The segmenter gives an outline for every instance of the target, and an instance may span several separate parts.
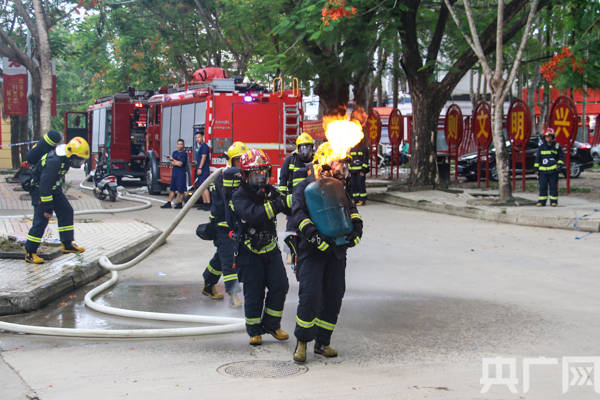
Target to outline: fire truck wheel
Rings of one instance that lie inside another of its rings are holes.
[[[146,169],[146,183],[148,190],[149,194],[155,195],[161,193],[162,187],[160,183],[157,178],[158,177],[155,177],[152,171],[152,167],[148,166]]]

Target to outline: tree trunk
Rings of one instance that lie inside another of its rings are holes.
[[[41,126],[41,106],[42,106],[40,90],[41,86],[41,82],[40,73],[39,69],[34,70],[36,71],[31,72],[32,83],[31,104],[33,109],[29,111],[32,113],[33,126],[32,139],[37,140],[42,137],[41,132],[43,132]]]
[[[33,7],[36,18],[37,32],[37,41],[40,63],[41,86],[40,93],[41,104],[40,111],[40,131],[34,133],[34,138],[41,137],[42,132],[44,135],[51,127],[51,112],[52,90],[52,71],[51,52],[48,34],[48,28],[46,24],[45,12],[41,4],[41,0],[33,0]]]
[[[436,138],[439,115],[443,106],[443,102],[428,92],[424,92],[415,90],[411,86],[412,101],[413,123],[412,137],[410,145],[411,155],[411,170],[410,181],[411,185],[420,186],[432,186],[436,182],[437,170],[437,163]]]
[[[20,143],[28,141],[27,128],[27,116],[10,116],[11,136],[11,143]],[[16,169],[20,168],[21,162],[25,159],[25,155],[29,147],[24,145],[25,146],[11,146],[11,160],[12,168]]]
[[[394,40],[393,59],[392,63],[393,79],[392,86],[393,84],[393,108],[398,108],[399,95],[400,61],[400,56],[399,39]]]
[[[493,92],[492,111],[492,126],[494,147],[496,148],[495,157],[496,155],[496,168],[498,177],[499,193],[499,199],[500,203],[509,201],[512,197],[512,191],[511,182],[509,178],[508,160],[504,135],[503,134],[503,98],[500,90]]]
[[[314,93],[318,95],[320,99],[320,106],[322,109],[324,115],[344,115],[349,101],[349,84],[341,79],[334,81],[327,81],[319,80],[314,89]]]

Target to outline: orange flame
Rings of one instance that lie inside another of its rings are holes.
[[[359,121],[348,121],[345,116],[323,116],[323,126],[326,133],[325,134],[333,152],[331,156],[331,161],[338,160],[346,158],[350,149],[360,142],[364,136],[363,130]]]

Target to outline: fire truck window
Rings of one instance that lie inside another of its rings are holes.
[[[104,143],[106,144],[110,144],[111,134],[111,124],[112,108],[111,110],[110,108],[106,110],[106,114],[105,133],[105,138]]]
[[[154,120],[154,107],[150,107],[148,110],[148,119],[149,125],[153,124]]]
[[[156,106],[155,119],[155,125],[160,125],[161,106]]]

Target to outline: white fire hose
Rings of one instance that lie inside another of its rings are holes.
[[[0,321],[0,329],[13,332],[58,336],[120,338],[147,338],[185,336],[232,332],[245,329],[245,320],[240,318],[152,312],[131,310],[107,306],[95,302],[94,298],[117,283],[118,279],[118,271],[124,270],[134,266],[144,259],[163,243],[215,178],[222,172],[223,167],[212,173],[194,193],[167,229],[145,250],[135,258],[123,264],[114,265],[106,256],[102,256],[99,260],[100,265],[111,270],[111,279],[89,291],[84,298],[86,306],[96,311],[112,315],[138,319],[193,323],[218,324],[213,326],[170,328],[144,329],[115,329],[111,330],[70,328],[60,328],[24,325]],[[112,213],[116,210],[105,209],[107,210],[84,210],[88,213]],[[146,200],[134,200],[118,194],[122,199],[148,203],[143,208],[149,207],[150,203]],[[92,189],[82,184],[79,185],[84,189]]]

